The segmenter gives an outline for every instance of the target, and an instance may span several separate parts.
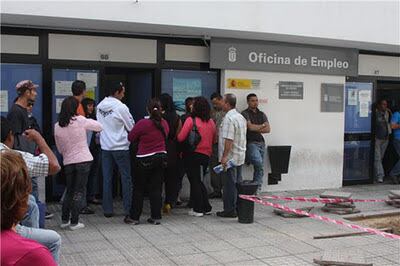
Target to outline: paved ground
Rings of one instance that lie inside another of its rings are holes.
[[[62,236],[63,242],[62,246],[61,265],[280,265],[313,265],[313,258],[330,249],[360,254],[375,265],[400,265],[400,241],[387,239],[379,236],[357,236],[331,239],[313,240],[313,236],[331,233],[351,232],[351,230],[335,225],[313,220],[309,218],[293,219],[276,216],[269,207],[257,206],[254,224],[239,224],[236,219],[222,219],[214,215],[200,218],[189,217],[186,209],[174,209],[172,215],[163,217],[162,224],[157,226],[146,224],[145,220],[148,216],[148,207],[145,208],[142,225],[130,226],[123,223],[121,202],[116,202],[117,216],[112,218],[103,218],[100,206],[95,209],[97,214],[81,216],[86,228],[75,232],[59,229],[60,217],[60,205],[54,204],[48,207],[56,213],[55,217],[47,222],[47,227],[58,231]],[[353,198],[387,198],[388,190],[400,188],[392,185],[362,185],[358,186],[345,187],[339,190],[353,192]],[[357,203],[357,207],[364,212],[396,209],[383,203]],[[323,190],[298,191],[275,193],[279,195],[298,196],[318,196]],[[213,211],[221,211],[222,204],[219,200],[212,200]],[[310,203],[290,203],[286,204],[293,207],[310,206]],[[313,213],[322,213],[319,208],[314,208]],[[336,215],[327,215],[336,218],[342,218]],[[323,205],[311,203],[311,205],[318,206]]]

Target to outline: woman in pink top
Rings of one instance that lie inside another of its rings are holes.
[[[66,195],[62,207],[62,221],[61,228],[65,228],[69,227],[72,230],[83,228],[85,224],[79,223],[79,215],[81,204],[86,186],[91,165],[93,158],[89,150],[87,139],[87,131],[93,131],[98,132],[102,130],[101,124],[92,119],[88,119],[75,113],[79,104],[77,99],[71,96],[67,98],[62,102],[61,109],[59,116],[59,122],[55,124],[54,135],[57,148],[60,153],[63,157],[64,171],[66,178]]]
[[[203,97],[196,97],[194,100],[192,118],[187,118],[181,131],[178,136],[178,141],[181,142],[185,141],[193,127],[193,121],[195,120],[201,139],[194,152],[184,154],[185,165],[191,189],[190,188],[191,198],[193,201],[193,210],[189,211],[189,215],[200,217],[206,214],[210,214],[212,208],[209,202],[207,190],[201,179],[202,174],[201,170],[207,169],[212,149],[212,145],[216,140],[216,129],[214,121],[210,117],[210,106],[207,100]]]
[[[31,191],[31,179],[28,175],[28,171],[25,162],[19,153],[9,150],[0,152],[1,172],[1,234],[0,238],[2,243],[1,245],[1,255],[0,260],[2,266],[23,266],[38,265],[55,266],[56,264],[48,249],[37,242],[33,240],[22,237],[16,233],[16,226],[22,219],[25,215],[28,208],[28,197]]]
[[[135,162],[136,162],[134,184],[134,188],[132,206],[130,212],[130,218],[127,223],[131,223],[138,224],[142,212],[144,195],[146,183],[150,183],[149,194],[151,210],[151,216],[146,222],[153,224],[160,224],[162,203],[162,199],[161,195],[162,189],[163,172],[166,167],[167,158],[166,139],[169,133],[169,128],[168,124],[162,117],[160,102],[156,99],[151,99],[147,106],[147,110],[150,116],[149,119],[143,119],[139,121],[128,135],[129,141],[138,143],[138,149]]]

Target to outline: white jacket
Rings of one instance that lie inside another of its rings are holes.
[[[135,123],[133,118],[129,111],[128,107],[124,104],[118,99],[114,97],[106,97],[97,105],[97,114],[96,114],[98,122],[103,126],[103,130],[100,134],[100,142],[102,150],[112,151],[125,150],[129,150],[130,143],[127,136],[133,127]]]

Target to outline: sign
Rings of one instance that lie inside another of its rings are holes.
[[[279,81],[279,99],[303,99],[303,82]]]
[[[8,112],[8,91],[4,90],[0,90],[0,112]]]
[[[211,38],[210,63],[210,67],[220,69],[250,70],[263,71],[282,72],[303,73],[337,75],[358,76],[358,52],[356,49],[334,48],[327,48],[319,46],[310,46],[270,42],[232,39],[216,38]]]
[[[321,86],[321,112],[343,112],[344,94],[344,85],[342,84],[336,84],[322,83]]]
[[[96,72],[91,73],[85,72],[78,72],[77,75],[77,80],[81,80],[85,82],[86,88],[86,97],[90,98],[94,100],[96,95],[95,96],[95,92],[97,85],[98,77],[98,73]]]
[[[259,89],[261,81],[260,80],[244,79],[229,78],[228,80],[227,78],[227,88],[232,89]]]
[[[357,89],[349,89],[348,92],[348,98],[347,96],[348,103],[346,104],[351,105],[352,105],[356,106],[357,104],[358,95],[357,93]]]
[[[177,78],[173,78],[173,100],[176,107],[177,111],[185,111],[185,99],[188,97],[194,97],[201,96],[202,94],[202,88],[201,79],[191,79]]]

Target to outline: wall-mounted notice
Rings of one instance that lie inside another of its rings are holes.
[[[344,85],[342,84],[338,84],[322,83],[321,86],[321,112],[343,112]]]
[[[78,72],[77,75],[77,79],[80,80],[84,81],[86,85],[86,97],[93,99],[95,99],[95,90],[98,84],[97,85],[98,79],[98,73],[96,72],[92,73],[82,72]]]
[[[359,107],[359,116],[362,117],[368,117],[369,115],[369,104],[371,101],[371,90],[360,90],[358,91]]]
[[[358,90],[356,89],[349,89],[348,92],[348,98],[347,96],[348,103],[346,104],[351,105],[357,106],[355,105],[359,104],[357,103],[358,97],[358,93],[357,95]]]
[[[369,102],[360,102],[359,107],[359,116],[362,117],[368,117],[369,115]]]
[[[232,89],[260,89],[261,80],[255,79],[242,79],[234,78],[230,78],[228,79],[227,80],[227,88]]]
[[[184,102],[187,97],[192,97],[201,96],[202,94],[202,88],[201,79],[191,79],[177,78],[173,78],[173,100],[177,109],[177,111],[183,111],[185,110],[185,106]]]
[[[61,106],[64,99],[65,98],[57,98],[56,101],[56,113],[59,114],[61,110]]]
[[[55,83],[55,96],[72,96],[72,93],[71,88],[73,81],[56,80]]]
[[[279,83],[279,99],[303,99],[303,82],[282,81],[281,81]]]
[[[0,90],[0,112],[8,112],[8,91],[4,90]]]

